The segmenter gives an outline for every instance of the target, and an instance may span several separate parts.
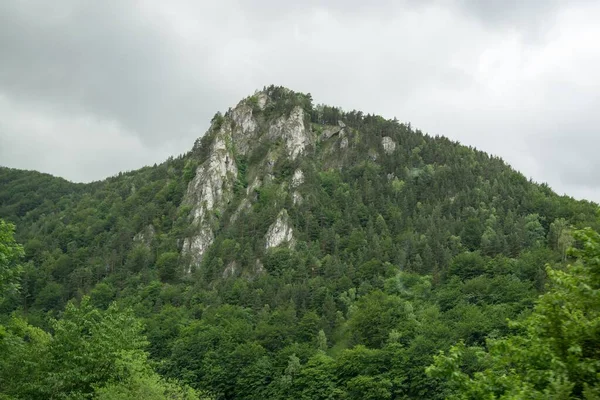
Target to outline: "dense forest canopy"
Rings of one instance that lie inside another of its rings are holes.
[[[0,168],[0,398],[19,399],[65,398],[364,399],[542,399],[599,398],[600,344],[599,294],[600,220],[597,204],[556,195],[548,186],[532,182],[497,158],[441,137],[432,137],[397,121],[313,103],[311,96],[273,85],[245,99],[224,114],[216,113],[207,132],[190,152],[156,165],[88,184],[76,184],[38,172]]]

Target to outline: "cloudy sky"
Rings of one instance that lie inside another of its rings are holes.
[[[347,0],[289,2],[276,0],[263,1],[59,0],[2,0],[0,4],[0,165],[44,171],[75,181],[98,180],[124,170],[131,170],[186,152],[205,131],[214,112],[233,106],[242,98],[271,83],[313,94],[314,101],[394,117],[433,135],[440,134],[498,155],[536,181],[549,183],[558,193],[600,201],[600,1],[587,0],[431,0],[379,1]]]

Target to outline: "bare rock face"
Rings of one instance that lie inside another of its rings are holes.
[[[396,144],[390,137],[386,136],[382,138],[382,145],[384,150],[386,154],[390,154],[394,152],[396,148]]]
[[[195,178],[188,184],[188,188],[183,200],[184,205],[191,206],[192,226],[197,234],[184,239],[182,251],[184,255],[189,254],[193,263],[199,264],[203,255],[214,240],[214,233],[212,229],[214,211],[222,211],[233,195],[233,185],[237,177],[237,169],[233,155],[227,144],[231,142],[231,129],[229,124],[223,124],[212,145],[208,159],[197,168]]]
[[[271,140],[284,146],[271,148],[259,164],[255,165],[254,177],[227,222],[235,223],[243,213],[251,207],[256,189],[273,181],[275,164],[282,156],[294,160],[306,151],[307,147],[314,143],[314,133],[305,124],[305,113],[301,106],[294,107],[289,114],[267,121],[261,116],[257,119],[254,113],[265,109],[270,99],[266,93],[256,93],[252,102],[247,99],[239,103],[236,107],[214,122],[209,132],[212,141],[209,145],[207,159],[197,167],[195,176],[189,184],[181,205],[190,208],[190,235],[182,240],[182,255],[190,260],[189,273],[192,266],[200,264],[204,255],[215,240],[216,230],[219,225],[219,216],[229,210],[229,204],[235,198],[233,189],[238,178],[238,169],[235,157],[252,155],[258,143]],[[273,224],[269,229],[265,238],[267,248],[278,246],[284,244],[293,245],[293,233],[286,210],[282,210]],[[294,174],[289,187],[296,190],[304,181],[304,172],[298,169]],[[299,191],[293,190],[293,203],[298,204],[303,201]],[[342,122],[335,128],[342,131],[344,126]],[[202,143],[198,140],[195,148]]]
[[[182,250],[183,255],[189,254],[194,265],[199,265],[205,252],[206,252],[214,240],[214,234],[209,224],[199,225],[197,233],[194,236],[185,238]],[[191,264],[185,272],[190,274],[191,270]]]
[[[293,178],[292,176],[291,186],[295,188],[303,184],[304,182],[304,174],[301,169],[297,169],[294,173]]]
[[[291,111],[289,118],[281,117],[275,120],[271,125],[269,129],[269,137],[272,139],[283,138],[286,148],[288,156],[293,160],[299,155],[303,153],[306,147],[313,142],[311,133],[306,130],[304,123],[304,112],[302,108],[298,106]]]
[[[235,127],[232,133],[232,141],[238,153],[244,155],[248,153],[257,139],[259,128],[258,124],[253,116],[251,107],[247,103],[242,103],[233,110],[231,114],[231,118]]]
[[[259,260],[261,259],[256,259],[254,272],[255,272],[256,275],[263,274],[265,271],[263,263]]]
[[[367,153],[367,157],[372,161],[376,161],[378,158],[378,152],[374,149],[369,149]]]
[[[289,222],[289,217],[286,210],[282,209],[278,215],[276,220],[269,228],[265,238],[266,240],[266,247],[267,249],[278,246],[287,242],[289,245],[293,245],[293,230]]]
[[[345,133],[346,124],[342,121],[338,119],[338,126],[334,126],[326,129],[323,131],[322,138],[324,139],[328,139],[334,136],[335,135],[343,136]]]
[[[333,127],[324,130],[322,136],[323,139],[328,139],[335,135],[340,133],[342,130],[342,128],[338,127]]]
[[[248,210],[251,206],[251,205],[250,201],[246,198],[244,198],[240,203],[238,207],[235,212],[234,212],[230,218],[230,223],[235,223],[239,217],[244,211]]]
[[[304,174],[301,169],[297,169],[292,177],[291,183],[291,187],[295,189],[297,188],[304,183],[305,177],[304,179]],[[294,190],[292,194],[292,201],[294,205],[298,205],[302,203],[303,202],[303,198],[301,194],[296,190]]]
[[[302,204],[303,200],[304,200],[302,195],[297,191],[294,191],[292,194],[292,201],[294,205],[298,205]]]
[[[249,195],[253,193],[253,192],[261,186],[262,182],[257,178],[256,177],[250,185],[249,184],[246,191],[248,196]]]
[[[228,264],[228,265],[224,270],[222,274],[223,279],[224,278],[231,277],[235,275],[238,269],[237,264],[235,261],[233,261]]]
[[[262,110],[264,110],[265,109],[268,98],[268,97],[264,92],[263,94],[262,92],[258,94],[258,107]]]
[[[155,230],[152,224],[150,224],[143,229],[139,232],[133,237],[133,241],[136,243],[142,244],[148,247],[150,247],[150,245],[155,236]]]
[[[340,149],[346,149],[348,146],[348,139],[349,138],[345,137],[340,141]]]

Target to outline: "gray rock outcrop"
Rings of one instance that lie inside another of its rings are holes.
[[[390,137],[386,136],[382,138],[382,145],[384,150],[386,154],[390,154],[394,152],[396,148],[396,144]]]
[[[293,245],[293,230],[290,224],[288,214],[286,209],[282,209],[278,215],[276,220],[269,228],[265,237],[265,246],[267,249],[279,246],[286,243],[289,245]]]

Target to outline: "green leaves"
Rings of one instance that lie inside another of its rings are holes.
[[[2,301],[5,295],[16,291],[19,287],[19,275],[22,271],[22,267],[19,263],[20,259],[24,256],[24,251],[22,246],[15,241],[14,236],[15,226],[0,219],[0,301]]]
[[[141,333],[142,326],[129,309],[121,309],[114,302],[104,311],[94,308],[85,296],[79,304],[68,303],[61,319],[52,322],[53,334],[49,334],[29,325],[20,318],[12,318],[6,327],[0,326],[0,393],[19,398],[63,398],[82,399],[96,397],[103,399],[121,399],[137,398],[160,399],[168,398],[179,399],[197,399],[195,392],[174,382],[164,380],[151,369],[144,349],[148,342]]]
[[[22,318],[12,317],[5,326],[0,325],[0,398],[4,398],[3,395],[12,396],[16,398],[40,398],[40,393],[43,389],[44,370],[42,366],[43,361],[48,353],[48,349],[51,343],[51,335],[38,328],[29,325]]]
[[[113,380],[123,379],[128,372],[116,367],[125,356],[143,362],[146,356],[142,349],[146,344],[146,340],[141,334],[142,324],[134,318],[130,310],[121,310],[113,303],[105,312],[91,306],[89,298],[84,297],[79,305],[69,302],[61,319],[53,323],[54,333],[45,367],[48,372],[45,381],[45,386],[49,394],[56,393],[68,393],[72,395],[82,396],[91,395],[94,387]]]
[[[575,232],[574,236],[580,245],[570,253],[579,259],[563,271],[547,267],[547,272],[551,285],[549,291],[540,297],[532,314],[523,320],[512,324],[517,333],[506,338],[487,340],[487,352],[477,351],[476,360],[478,367],[474,370],[466,365],[466,354],[472,350],[461,344],[453,347],[448,353],[437,356],[434,363],[427,371],[431,376],[446,377],[456,388],[455,397],[463,399],[547,399],[596,398],[600,384],[600,235],[590,229]]]

